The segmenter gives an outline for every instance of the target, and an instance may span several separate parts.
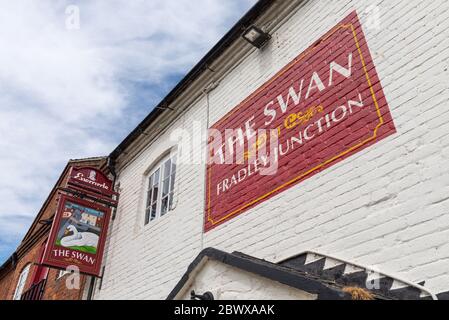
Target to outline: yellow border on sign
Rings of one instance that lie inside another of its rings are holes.
[[[376,139],[379,128],[384,124],[384,120],[374,92],[371,80],[369,76],[364,57],[359,43],[354,25],[352,24],[343,24],[339,26],[332,32],[329,35],[322,39],[323,42],[329,38],[341,28],[351,28],[354,38],[361,60],[366,77],[378,115],[380,121],[374,131],[374,135],[366,140],[352,147],[340,154],[330,159],[289,181],[258,198],[246,204],[242,207],[221,218],[215,222],[210,216],[211,212],[210,199],[211,195],[210,191],[211,185],[211,171],[208,167],[208,185],[208,198],[207,217],[208,221],[212,223],[213,226],[226,220],[258,202],[287,187],[315,171],[320,169],[325,166],[368,143]],[[258,94],[262,90],[264,89],[281,75],[289,70],[291,66],[295,64],[300,60],[310,53],[314,51],[316,47],[314,47],[309,49],[289,64],[260,89],[253,94],[239,105],[242,105],[251,98]],[[240,108],[236,108],[223,118],[216,125],[222,122]]]

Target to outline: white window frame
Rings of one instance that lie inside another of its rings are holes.
[[[145,182],[146,193],[145,202],[145,225],[147,225],[154,221],[155,221],[168,214],[172,209],[175,194],[175,189],[177,169],[177,152],[171,152],[162,158],[154,165],[152,167],[151,171],[146,175]],[[163,210],[163,202],[166,202],[166,211]],[[166,164],[170,161],[170,166],[167,173],[167,168]],[[169,185],[165,185],[166,182]]]
[[[31,266],[31,264],[27,264],[23,269],[18,279],[15,291],[13,298],[13,300],[21,300],[21,296],[22,296],[25,285],[27,281]]]

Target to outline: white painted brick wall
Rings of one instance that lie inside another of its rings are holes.
[[[171,147],[170,130],[189,125],[193,119],[206,121],[206,100],[202,99],[194,105],[160,137],[120,172],[121,195],[117,218],[112,224],[106,250],[106,269],[102,290],[96,290],[95,298],[150,299],[165,298],[202,248],[213,247],[230,252],[236,250],[275,262],[308,250],[317,251],[378,269],[414,282],[426,281],[426,287],[436,292],[449,291],[449,79],[449,2],[444,0],[431,1],[411,0],[394,1],[342,0],[334,1],[310,0],[274,34],[270,45],[263,51],[255,51],[221,82],[220,86],[210,94],[212,124],[250,94],[290,61],[355,9],[359,15],[398,133],[295,186],[202,236],[205,167],[201,165],[182,165],[178,172],[177,208],[162,218],[144,227],[145,173],[159,156]],[[380,9],[380,29],[369,28],[366,21],[368,7],[374,4]]]

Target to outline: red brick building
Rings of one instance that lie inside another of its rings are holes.
[[[89,166],[100,170],[106,168],[106,158],[100,157],[98,158],[93,158],[69,161],[62,173],[32,224],[30,228],[15,252],[11,256],[0,268],[0,300],[24,299],[33,300],[77,300],[82,299],[84,294],[87,296],[90,290],[84,286],[89,285],[90,281],[87,276],[81,275],[79,281],[79,289],[68,289],[66,283],[68,274],[63,271],[43,266],[40,263],[42,259],[44,249],[50,230],[52,220],[57,209],[58,201],[58,188],[64,185],[67,180],[71,167]]]

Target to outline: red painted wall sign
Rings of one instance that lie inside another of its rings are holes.
[[[278,168],[275,174],[269,175],[261,174],[261,169],[268,164],[267,158],[252,157],[246,158],[245,164],[227,164],[217,163],[209,164],[207,170],[205,231],[208,231],[313,175],[337,163],[395,133],[396,130],[356,12],[353,12],[334,28],[284,68],[271,79],[218,122],[211,127],[224,134],[226,129],[241,129],[242,139],[235,139],[235,143],[245,143],[247,150],[251,150],[252,135],[259,129],[276,130],[279,139],[270,156],[278,160]],[[226,152],[211,143],[209,158],[219,157]],[[226,141],[221,147],[228,148]],[[271,140],[267,134],[265,140]]]
[[[63,195],[59,201],[59,206],[54,220],[45,252],[42,264],[65,269],[69,266],[75,266],[79,268],[81,273],[99,276],[100,272],[105,242],[110,216],[110,209],[102,205],[72,197]]]

